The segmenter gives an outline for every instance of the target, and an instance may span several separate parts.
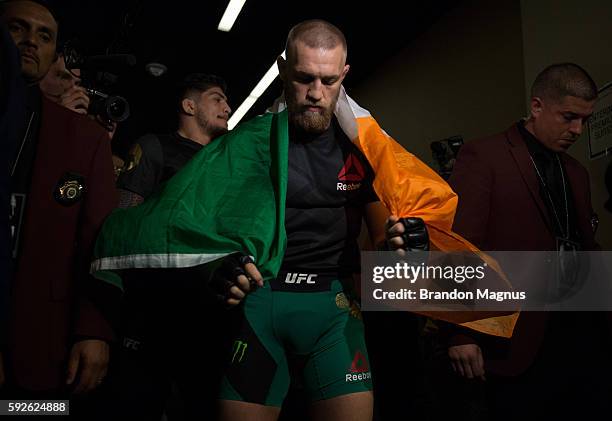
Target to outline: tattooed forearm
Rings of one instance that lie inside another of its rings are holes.
[[[127,190],[122,189],[118,189],[119,193],[119,208],[126,208],[133,207],[138,205],[144,201],[143,197],[137,194]]]

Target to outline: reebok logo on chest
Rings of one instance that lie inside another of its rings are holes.
[[[337,191],[349,191],[358,190],[361,186],[361,182],[365,177],[364,169],[362,164],[355,155],[351,153],[348,156],[343,166],[338,174]]]

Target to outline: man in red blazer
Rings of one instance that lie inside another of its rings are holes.
[[[0,354],[0,372],[5,371],[6,383],[4,390],[9,398],[65,398],[68,392],[81,393],[89,391],[101,383],[106,373],[109,351],[108,342],[114,338],[109,325],[88,297],[88,268],[95,237],[105,217],[117,205],[110,148],[107,134],[96,122],[43,98],[37,85],[54,61],[58,25],[50,10],[42,3],[25,0],[14,0],[3,3],[0,14],[20,52],[23,77],[28,85],[27,102],[27,117],[10,167],[12,184],[10,213],[14,269],[11,279],[11,304],[8,336],[2,331]]]
[[[460,150],[449,184],[458,193],[459,203],[453,229],[485,251],[542,250],[557,250],[561,243],[583,250],[597,250],[592,223],[596,218],[591,207],[589,177],[586,169],[566,152],[582,133],[583,125],[592,113],[597,94],[597,87],[585,70],[571,62],[546,67],[537,77],[532,87],[530,115],[501,134],[468,143]],[[554,408],[569,408],[571,403],[581,404],[577,397],[589,394],[597,401],[599,391],[590,394],[597,365],[602,363],[605,344],[602,340],[607,330],[600,313],[564,313],[522,312],[511,340],[479,337],[467,331],[455,330],[450,337],[448,354],[455,372],[475,382],[483,381],[488,396],[486,400],[492,419],[513,419],[520,416],[530,407],[541,408],[551,402]],[[577,395],[565,400],[558,392],[566,386],[570,389],[578,387]]]

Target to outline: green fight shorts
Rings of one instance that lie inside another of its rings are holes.
[[[337,274],[330,276],[285,272],[263,287],[248,295],[244,302],[241,316],[221,388],[221,399],[242,401],[277,407],[281,406],[291,384],[306,395],[307,399],[312,402],[372,389],[371,375],[364,335],[364,328],[359,309],[347,296]]]

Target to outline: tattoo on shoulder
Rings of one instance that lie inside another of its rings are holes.
[[[140,204],[144,201],[143,197],[137,194],[127,190],[122,189],[118,189],[119,191],[119,208],[127,208],[136,206]]]

